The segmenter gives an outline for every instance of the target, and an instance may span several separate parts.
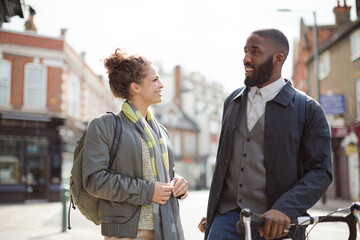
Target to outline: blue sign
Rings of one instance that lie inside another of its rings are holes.
[[[326,114],[331,114],[336,115],[343,114],[345,111],[345,98],[343,94],[335,94],[333,95],[321,95],[320,98],[320,102]]]

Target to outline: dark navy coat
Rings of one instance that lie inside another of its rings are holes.
[[[294,108],[295,90],[289,81],[280,91],[273,100],[267,102],[265,112],[264,145],[264,151],[266,174],[266,193],[269,209],[276,209],[284,213],[292,219],[303,214],[317,202],[326,191],[332,180],[332,173],[330,131],[328,123],[321,105],[307,95],[305,109],[305,123],[303,127],[302,140],[300,138],[299,121]],[[232,154],[235,131],[239,124],[239,116],[235,115],[241,112],[241,103],[245,99],[244,94],[248,89],[244,88],[238,97],[234,99],[239,90],[234,91],[225,101],[223,118],[216,163],[208,203],[205,239],[206,239],[215,214],[217,205]],[[298,160],[303,168],[300,174],[298,173]]]

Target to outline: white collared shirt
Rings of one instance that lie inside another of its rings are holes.
[[[249,131],[252,131],[251,130],[259,119],[265,112],[266,103],[274,98],[283,87],[286,83],[284,79],[281,76],[281,78],[270,84],[266,86],[261,88],[256,87],[251,87],[249,93],[248,91],[247,112],[247,126]]]

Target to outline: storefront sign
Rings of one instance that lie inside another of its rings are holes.
[[[345,99],[343,94],[334,94],[332,95],[321,95],[320,98],[320,102],[326,114],[331,114],[336,115],[343,114],[345,111]]]
[[[332,137],[335,138],[343,138],[348,135],[349,135],[349,128],[347,127],[333,127],[332,130]]]
[[[47,128],[47,124],[46,122],[30,121],[17,120],[7,119],[1,119],[1,126],[12,127],[29,128]]]

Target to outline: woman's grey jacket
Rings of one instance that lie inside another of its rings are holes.
[[[120,138],[120,142],[114,162],[110,170],[108,170],[110,149],[114,138],[115,128],[115,121],[113,116],[109,114],[105,114],[92,120],[88,127],[84,145],[83,174],[83,185],[86,191],[100,199],[99,204],[99,213],[101,220],[101,233],[105,236],[130,237],[135,238],[137,234],[141,206],[151,204],[155,186],[154,182],[143,180],[142,169],[142,150],[141,137],[139,132],[126,116],[121,113],[119,114],[122,124],[122,133]],[[170,166],[173,166],[174,159],[172,150],[169,145],[169,156]],[[170,177],[173,178],[173,169],[171,169]],[[166,131],[165,136],[168,136]]]

